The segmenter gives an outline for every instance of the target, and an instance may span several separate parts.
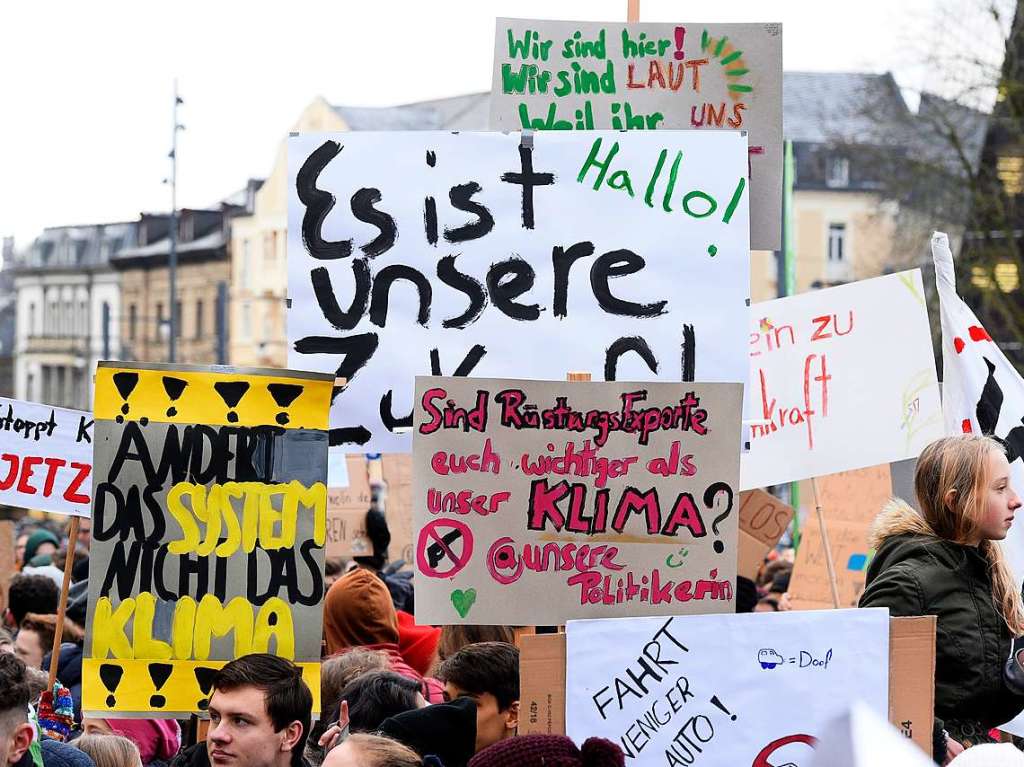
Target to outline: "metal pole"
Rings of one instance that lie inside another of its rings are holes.
[[[177,251],[178,223],[176,200],[177,135],[182,126],[178,122],[178,105],[183,103],[178,94],[176,78],[174,84],[173,126],[172,137],[172,149],[170,153],[172,164],[170,181],[171,189],[171,209],[169,239],[169,318],[168,360],[171,364],[176,362],[176,341],[177,325],[176,308],[177,304],[176,291]]]

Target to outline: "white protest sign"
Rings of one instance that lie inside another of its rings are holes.
[[[496,130],[691,129],[746,130],[750,135],[751,248],[773,250],[780,248],[783,152],[782,138],[782,25],[777,23],[741,24],[587,22],[497,18],[491,96],[490,127]]]
[[[750,450],[741,456],[741,488],[750,489],[917,457],[923,446],[942,435],[942,416],[929,326],[919,270],[912,270],[753,305],[750,314],[750,380],[748,390],[749,416],[762,422],[752,425]]]
[[[0,397],[0,504],[84,517],[90,517],[92,491],[93,419],[90,413]]]
[[[409,452],[414,378],[417,374],[563,379],[568,370],[590,371],[596,379],[745,382],[748,374],[745,355],[749,286],[747,151],[745,136],[726,131],[592,132],[584,134],[551,131],[525,137],[497,133],[369,132],[294,135],[289,139],[289,364],[295,368],[332,372],[349,382],[334,400],[331,444],[369,452]]]
[[[828,722],[859,699],[884,718],[888,715],[888,675],[889,617],[887,608],[844,610],[571,621],[567,624],[566,734],[577,742],[596,734],[620,744],[630,765],[753,765],[808,764],[814,742]]]

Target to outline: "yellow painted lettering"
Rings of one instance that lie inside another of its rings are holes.
[[[199,545],[199,530],[193,518],[196,486],[191,483],[183,482],[175,484],[168,492],[166,502],[168,510],[182,529],[182,538],[168,543],[168,552],[177,555],[195,552]],[[193,505],[193,510],[186,509],[181,501],[184,494],[191,494]]]
[[[222,489],[220,485],[214,483],[209,489],[207,496],[205,487],[199,486],[193,496],[193,509],[196,516],[202,521],[206,523],[206,533],[202,544],[197,547],[197,555],[207,557],[212,553],[218,544],[221,528]],[[200,500],[201,494],[206,496]]]
[[[135,598],[136,604],[133,622],[133,639],[134,657],[147,659],[166,660],[172,658],[172,648],[170,644],[153,638],[152,631],[155,615],[156,600],[153,594],[149,592],[141,592]]]
[[[275,642],[274,655],[293,660],[295,656],[295,642],[293,622],[289,604],[278,597],[271,597],[261,607],[256,618],[253,639],[253,652],[270,652],[270,640],[272,636]]]
[[[235,553],[242,544],[242,538],[241,527],[231,499],[236,498],[240,499],[244,497],[244,489],[239,483],[229,482],[222,485],[221,496],[221,510],[227,530],[224,541],[217,546],[216,553],[218,557],[228,557]]]
[[[135,600],[131,598],[123,599],[115,610],[109,597],[100,597],[97,602],[93,617],[91,658],[105,658],[109,655],[118,659],[130,659],[134,657],[132,645],[127,636],[126,626],[135,609]]]
[[[285,518],[284,511],[274,506],[273,500],[274,496],[285,496],[288,486],[278,485],[263,486],[260,498],[260,510],[259,531],[260,545],[267,550],[275,550],[285,547]],[[281,533],[275,533],[275,525],[280,527]],[[282,508],[285,504],[283,498]]]
[[[181,596],[175,606],[172,628],[172,641],[174,658],[183,660],[192,658],[193,640],[196,625],[197,605],[196,601],[190,596]]]
[[[234,597],[225,607],[213,594],[206,594],[199,602],[196,618],[194,644],[194,659],[199,660],[209,659],[212,636],[223,637],[234,631],[234,657],[240,657],[251,652],[253,633],[253,610],[249,602],[243,597]]]

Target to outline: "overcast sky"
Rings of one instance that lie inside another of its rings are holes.
[[[490,84],[495,16],[618,21],[625,18],[626,0],[442,0],[431,3],[394,0],[272,3],[175,0],[169,2],[6,2],[0,10],[0,115],[0,235],[14,234],[21,248],[45,226],[131,220],[141,211],[167,210],[170,190],[160,182],[169,172],[172,84],[176,76],[185,103],[179,115],[187,130],[180,136],[179,206],[209,205],[269,171],[278,143],[302,110],[316,95],[347,105],[389,105],[485,90]],[[782,21],[786,70],[895,72],[902,87],[936,89],[935,74],[920,66],[921,52],[931,44],[949,45],[968,36],[963,26],[930,39],[942,0],[858,0],[852,3],[817,0],[734,0],[731,4],[641,0],[641,21],[696,22]]]

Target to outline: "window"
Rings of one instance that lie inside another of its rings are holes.
[[[26,399],[29,401],[35,401],[36,394],[35,393],[35,375],[32,373],[28,373],[26,381]]]
[[[202,338],[204,334],[204,303],[202,299],[196,301],[195,326],[194,338],[198,340]]]
[[[137,335],[137,305],[133,302],[129,308],[129,339],[135,342]]]
[[[56,405],[61,406],[66,404],[66,388],[67,382],[66,369],[63,365],[56,368],[56,387],[52,403]]]
[[[52,404],[53,400],[52,395],[52,368],[48,365],[44,365],[42,368],[42,402],[48,404]]]
[[[28,310],[27,329],[27,336],[31,337],[36,333],[35,302],[29,304]],[[31,395],[29,395],[29,399],[31,400]],[[31,380],[31,375],[29,377]]]
[[[826,186],[833,188],[843,188],[849,186],[849,159],[842,157],[836,157],[834,156],[827,159],[826,176]]]
[[[66,301],[64,305],[62,321],[61,335],[66,337],[71,336],[74,322],[74,301]]]
[[[997,175],[1003,185],[1005,193],[1010,196],[1020,195],[1024,188],[1024,157],[1016,156],[1002,156],[997,158]]]
[[[828,240],[828,260],[831,262],[841,262],[845,260],[845,234],[846,228],[845,224],[839,223],[833,223],[829,225]]]
[[[80,301],[80,314],[79,325],[77,329],[77,334],[81,336],[90,336],[88,305],[86,301]]]

